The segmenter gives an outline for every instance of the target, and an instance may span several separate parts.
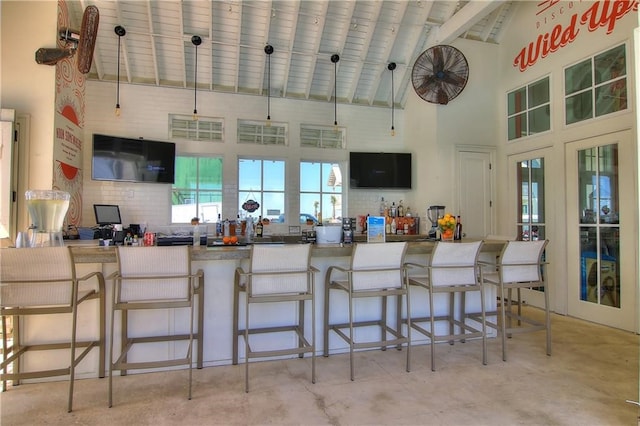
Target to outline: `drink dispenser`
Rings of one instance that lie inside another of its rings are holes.
[[[62,231],[64,219],[69,208],[70,196],[68,192],[56,190],[28,190],[25,195],[27,207],[30,215],[32,224],[29,228],[31,234],[28,239],[28,243],[22,243],[31,247],[63,246],[63,235]]]

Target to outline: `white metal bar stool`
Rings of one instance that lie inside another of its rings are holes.
[[[235,272],[234,289],[233,322],[233,364],[237,365],[239,356],[239,337],[244,338],[245,360],[245,391],[249,392],[249,359],[255,358],[294,355],[303,358],[305,353],[311,354],[312,373],[312,383],[315,383],[315,273],[319,271],[310,264],[311,244],[286,245],[252,245],[248,272],[238,267]],[[285,324],[281,324],[259,328],[251,326],[250,318],[251,306],[258,304],[280,304],[285,302],[296,302],[297,308],[295,318]],[[250,344],[250,336],[261,334],[270,334],[274,339],[276,333],[284,334],[293,333],[292,344],[278,349],[254,349]],[[311,305],[311,337],[305,332],[305,302]],[[240,328],[240,293],[245,293],[244,302],[244,328]]]
[[[464,341],[468,338],[482,338],[482,362],[486,364],[487,351],[486,343],[485,297],[478,271],[478,257],[482,244],[482,240],[477,242],[440,242],[436,243],[427,266],[408,262],[407,266],[414,268],[420,268],[426,271],[425,275],[408,276],[409,285],[425,288],[428,292],[429,316],[420,318],[412,318],[410,324],[413,328],[426,336],[430,338],[431,360],[431,369],[435,372],[435,349],[436,343],[446,341],[453,345],[455,340]],[[466,292],[480,292],[480,328],[466,321],[470,318],[475,320],[473,315],[466,312]],[[438,315],[434,302],[435,296],[440,293],[449,295],[449,301],[446,312]],[[448,325],[448,334],[438,333],[437,323],[442,322]],[[455,310],[456,294],[459,294],[459,312]],[[429,324],[428,329],[420,324],[425,322]]]
[[[118,271],[111,276],[114,282],[111,316],[111,333],[109,375],[109,407],[113,406],[113,370],[120,370],[121,375],[126,375],[127,370],[187,366],[189,371],[188,398],[191,399],[194,328],[194,296],[199,290],[199,298],[203,298],[204,275],[201,270],[191,273],[191,246],[171,246],[135,247],[117,246]],[[178,324],[175,316],[172,324],[168,324],[165,332],[150,333],[151,336],[129,337],[129,326],[135,323],[135,318],[129,318],[129,311],[170,310],[177,314],[178,309],[188,309],[188,324]],[[128,361],[128,354],[136,345],[141,348],[150,343],[165,342],[169,344],[179,341],[187,341],[187,347],[183,356],[166,357],[160,360],[158,356],[144,356],[153,359],[142,361]],[[121,311],[121,345],[120,352],[114,360],[114,320],[116,311]],[[202,347],[202,327],[198,331],[198,345]],[[187,333],[174,330],[174,329],[188,329]]]
[[[377,243],[355,244],[353,250],[349,269],[332,265],[327,271],[325,279],[324,332],[324,356],[329,357],[329,331],[333,330],[337,335],[349,344],[350,364],[350,378],[354,381],[354,350],[379,347],[385,350],[387,346],[396,346],[399,350],[402,344],[407,344],[407,362],[406,371],[410,370],[410,326],[406,337],[402,332],[402,299],[406,302],[407,315],[410,315],[408,288],[404,275],[404,259],[407,248],[407,242],[394,242],[390,243]],[[356,319],[354,312],[355,301],[360,298],[381,298],[381,311],[378,319]],[[330,322],[331,290],[338,290],[348,295],[348,315],[347,322]],[[363,338],[358,342],[353,329],[376,326],[381,333],[378,340]],[[395,296],[397,301],[395,328],[390,325],[387,320],[388,313],[387,300],[388,296]]]
[[[22,379],[42,378],[65,375],[69,375],[68,412],[72,411],[75,371],[78,365],[94,347],[99,349],[99,377],[103,379],[105,372],[105,294],[104,278],[101,272],[94,272],[77,278],[72,252],[66,247],[42,247],[26,249],[4,249],[0,251],[1,266],[0,271],[0,305],[2,320],[2,350],[1,378],[4,392],[7,380],[12,380],[15,386]],[[50,315],[53,314],[71,314],[72,320],[69,340],[38,343],[22,343],[20,324],[27,317],[33,315]],[[36,371],[21,371],[20,359],[29,351],[61,350],[68,349],[70,354],[70,364],[62,368]],[[94,340],[77,340],[78,306],[84,302],[97,298],[99,306],[98,311],[99,337]],[[8,346],[7,329],[7,318],[11,315],[13,322],[12,346]],[[13,371],[8,373],[8,366],[12,364]],[[78,354],[77,348],[85,348]]]

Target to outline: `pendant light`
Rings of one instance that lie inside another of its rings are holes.
[[[271,55],[274,51],[274,47],[269,44],[267,44],[264,49],[264,50],[268,57],[268,106],[266,126],[269,127],[271,126],[270,107],[271,79],[270,75],[271,67]]]
[[[394,88],[394,71],[396,68],[396,63],[394,62],[390,62],[392,63],[389,63],[387,68],[391,71],[391,88],[392,94],[391,98],[392,102],[391,128],[391,136],[395,136],[394,117],[395,102],[394,95],[395,95]]]
[[[197,57],[198,59],[197,50],[198,46],[203,42],[200,36],[194,35],[191,39],[192,44],[195,46],[195,54],[194,77],[194,104],[193,117],[193,121],[198,121],[197,108]]]
[[[334,129],[337,133],[338,130],[337,115],[337,64],[340,59],[339,55],[334,53],[331,57],[331,62],[334,63]]]
[[[121,37],[125,35],[126,31],[124,27],[119,25],[114,28],[114,31],[118,37],[118,47],[117,70],[117,81],[116,88],[117,86],[116,97],[116,103],[115,112],[116,118],[120,116],[119,90],[120,88],[120,61]]]

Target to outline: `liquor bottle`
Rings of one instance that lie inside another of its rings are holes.
[[[397,232],[397,224],[395,218],[393,218],[391,224],[391,234],[396,234]]]
[[[261,238],[263,235],[263,228],[262,217],[260,214],[258,222],[256,225],[256,237]]]
[[[223,225],[223,236],[228,237],[230,236],[230,223],[228,219],[225,219]]]
[[[395,218],[397,215],[397,208],[394,202],[393,201],[390,210],[390,217]]]
[[[462,238],[462,225],[461,220],[459,215],[458,215],[456,220],[456,224],[454,232],[454,240],[461,240]]]
[[[242,225],[240,216],[238,213],[236,221],[235,235],[236,235],[239,240],[242,234]]]
[[[222,236],[222,228],[221,215],[219,212],[216,224],[216,237],[218,237]]]
[[[381,200],[379,210],[379,216],[385,217],[386,215],[386,204],[384,200],[384,197],[381,197]]]
[[[402,200],[401,199],[397,208],[397,216],[399,217],[403,217],[405,216],[405,212],[404,208],[402,204]]]

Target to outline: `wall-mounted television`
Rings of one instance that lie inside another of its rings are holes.
[[[175,143],[167,142],[128,138],[98,134],[93,134],[92,168],[92,180],[101,180],[161,183],[174,183],[175,157]]]
[[[412,163],[410,153],[359,152],[350,152],[349,171],[350,169],[350,187],[357,189],[411,189]]]

